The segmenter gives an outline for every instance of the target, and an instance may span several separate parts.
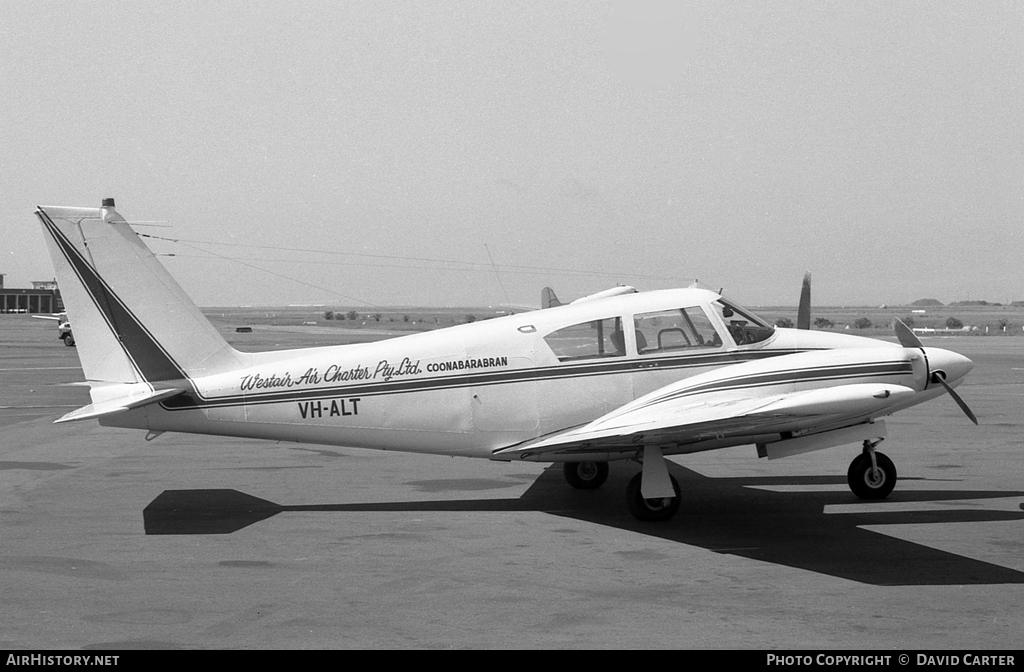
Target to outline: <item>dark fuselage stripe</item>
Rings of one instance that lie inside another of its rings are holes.
[[[162,403],[169,410],[177,410],[295,402],[334,396],[359,397],[457,389],[471,387],[557,380],[567,378],[637,372],[674,370],[706,366],[717,363],[701,356],[700,363],[693,363],[694,358],[677,358],[671,366],[663,361],[661,366],[655,369],[649,366],[649,362],[635,359],[630,367],[550,367],[433,378],[413,381],[368,384],[339,387],[274,392],[248,396],[235,395],[198,402],[186,395]],[[717,360],[723,364],[793,353],[788,351],[756,351],[723,353]]]

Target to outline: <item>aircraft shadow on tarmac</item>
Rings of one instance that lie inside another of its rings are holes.
[[[670,468],[679,481],[684,499],[678,516],[666,523],[641,523],[627,514],[624,499],[625,484],[634,470],[613,469],[607,483],[598,491],[573,490],[564,482],[559,464],[547,469],[520,498],[282,506],[235,490],[175,490],[163,492],[143,510],[147,535],[228,534],[283,512],[419,512],[470,511],[493,512],[538,511],[644,534],[717,552],[798,568],[873,585],[1024,584],[1024,572],[981,561],[864,529],[865,525],[930,524],[1024,520],[1024,511],[1002,511],[977,507],[936,511],[907,511],[905,506],[894,506],[892,511],[879,511],[878,502],[865,506],[865,512],[825,513],[826,505],[854,504],[857,500],[847,490],[781,492],[762,489],[771,486],[846,485],[843,476],[709,478],[674,464]],[[897,490],[882,504],[976,500],[1024,496],[1024,492],[968,490]]]

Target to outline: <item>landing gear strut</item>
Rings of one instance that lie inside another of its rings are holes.
[[[885,455],[873,449],[880,441],[865,441],[862,454],[858,456],[851,462],[848,472],[848,483],[851,490],[858,498],[870,500],[884,499],[891,493],[895,486],[897,479],[896,469],[892,461]]]
[[[586,490],[599,488],[607,480],[609,469],[607,462],[583,461],[585,462],[566,462],[563,469],[563,473],[566,480],[573,488]]]

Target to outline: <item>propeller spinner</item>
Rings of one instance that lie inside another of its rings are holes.
[[[958,380],[967,374],[973,367],[973,363],[961,355],[944,350],[935,348],[925,349],[921,341],[906,324],[897,318],[894,323],[895,332],[900,344],[904,347],[922,349],[928,358],[930,371],[929,382],[940,385],[952,398],[969,419],[978,426],[978,419],[966,403],[954,390],[945,378],[952,376],[954,380]]]

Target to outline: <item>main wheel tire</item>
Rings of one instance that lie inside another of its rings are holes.
[[[563,473],[566,480],[573,488],[586,490],[599,488],[607,480],[609,469],[607,462],[584,461],[582,462],[565,462],[563,469]]]
[[[66,346],[71,347],[75,345],[74,337],[70,334],[65,334],[62,338]]]
[[[673,488],[675,492],[675,497],[667,498],[644,499],[641,493],[642,472],[635,475],[630,481],[627,487],[627,503],[631,514],[640,521],[649,522],[667,521],[675,515],[680,507],[681,501],[679,484],[673,476],[669,476]]]
[[[878,471],[874,472],[870,455],[864,452],[851,462],[848,472],[848,483],[852,492],[860,499],[873,500],[884,499],[892,492],[897,481],[897,473],[893,462],[885,455],[876,451],[875,455]]]

